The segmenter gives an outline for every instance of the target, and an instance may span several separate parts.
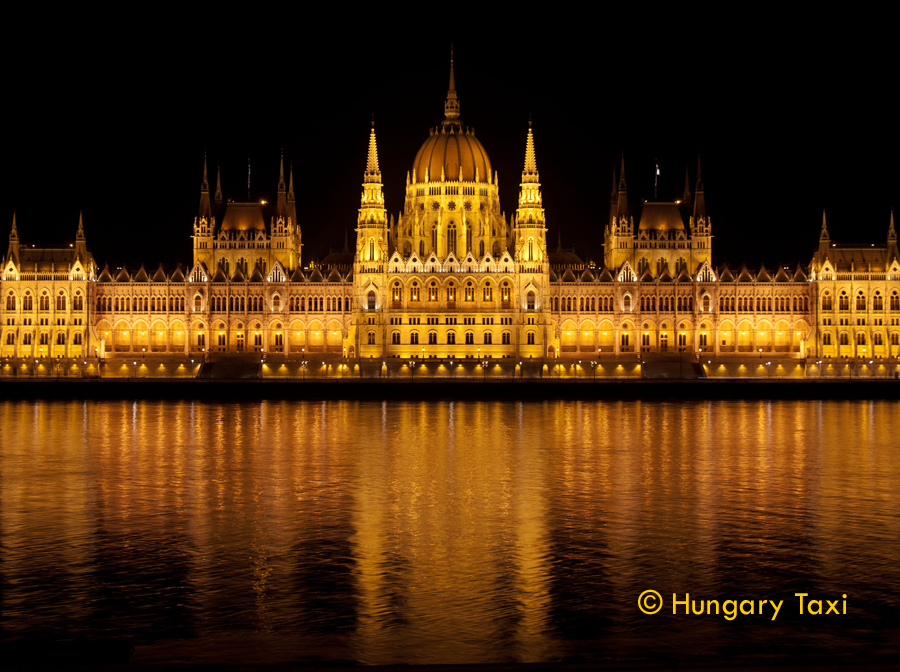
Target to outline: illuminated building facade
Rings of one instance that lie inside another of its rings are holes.
[[[407,175],[402,211],[394,218],[386,209],[374,124],[370,134],[354,250],[326,257],[322,264],[303,267],[292,171],[286,183],[282,157],[276,204],[224,202],[219,178],[212,199],[204,160],[199,211],[193,226],[193,263],[186,269],[98,269],[86,246],[83,224],[79,220],[75,245],[61,249],[20,246],[15,217],[3,266],[1,351],[4,358],[179,357],[253,353],[278,358],[414,359],[577,360],[607,357],[636,359],[678,353],[721,358],[883,358],[900,356],[900,264],[892,216],[886,245],[849,247],[832,244],[823,220],[819,246],[808,267],[748,270],[712,265],[712,229],[699,170],[693,193],[686,182],[682,200],[629,204],[623,163],[613,188],[604,235],[604,262],[595,268],[570,252],[548,249],[533,131],[529,124],[517,209],[508,219],[500,209],[498,177],[482,144],[462,122],[452,63],[443,121],[430,132]]]

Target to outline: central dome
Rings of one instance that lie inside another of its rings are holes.
[[[419,182],[430,181],[435,182],[441,179],[442,171],[446,180],[474,182],[491,182],[491,165],[484,147],[471,131],[463,128],[459,123],[445,123],[437,130],[433,130],[429,137],[418,151],[413,164],[415,180]]]

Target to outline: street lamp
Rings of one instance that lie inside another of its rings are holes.
[[[411,358],[408,362],[411,374],[411,381],[413,381],[414,373],[414,368],[416,364],[415,360]]]
[[[486,358],[485,360],[483,360],[481,364],[483,371],[483,382],[487,381],[486,380],[486,369],[488,365],[488,362]]]

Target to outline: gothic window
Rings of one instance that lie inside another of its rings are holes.
[[[900,345],[900,334],[899,334],[895,332],[891,334],[891,345],[894,346]]]
[[[530,345],[534,345],[535,343],[535,333],[531,331],[530,330],[527,334],[527,344]]]
[[[528,241],[528,246],[527,261],[535,261],[534,246],[534,240],[530,238]]]
[[[484,241],[481,241],[479,247],[479,256],[480,258],[484,258],[485,254],[485,248]]]
[[[281,310],[281,300],[279,295],[274,295],[273,298],[273,308],[276,312]]]
[[[642,258],[638,261],[637,268],[637,272],[639,276],[643,275],[649,268],[650,265],[648,260],[646,258]]]
[[[39,345],[49,345],[49,334],[45,332],[46,333],[41,333],[39,339]]]
[[[433,331],[432,331],[428,333],[428,344],[431,345],[436,345],[437,343],[437,333]]]
[[[681,257],[677,259],[675,269],[677,275],[679,273],[688,266],[685,259]]]
[[[474,343],[474,333],[470,331],[471,332],[466,332],[465,337],[465,344],[468,345],[473,345]]]
[[[880,346],[884,345],[883,344],[883,337],[881,333],[880,332],[876,332],[873,336],[873,345]]]
[[[623,332],[621,335],[620,339],[620,343],[623,348],[625,348],[629,347],[630,339],[629,340],[629,335],[627,332]]]
[[[375,242],[373,238],[369,238],[369,247],[368,258],[370,261],[375,259]]]
[[[450,345],[455,345],[456,341],[455,336],[455,332],[451,331],[447,333],[447,344]]]
[[[392,338],[392,344],[397,345],[399,345],[401,341],[401,336],[399,331],[394,331],[391,336]]]
[[[447,235],[448,248],[447,246],[448,253],[456,253],[457,245],[457,234],[455,222],[451,221],[448,226]]]
[[[487,302],[492,300],[492,289],[490,285],[486,285],[483,289],[483,301]]]
[[[485,332],[483,337],[484,339],[484,345],[488,345],[492,344],[492,333],[490,332]]]
[[[7,332],[6,340],[6,344],[9,345],[14,345],[15,343],[15,333],[10,331],[11,332]]]
[[[447,290],[447,302],[456,302],[456,290],[455,286],[451,284]]]
[[[849,311],[849,298],[844,290],[842,291],[839,299],[839,311]]]
[[[471,281],[469,281],[466,286],[465,293],[465,301],[474,301],[474,288]]]
[[[197,312],[201,310],[202,301],[200,295],[196,295],[194,299],[194,311]]]
[[[877,292],[873,298],[873,310],[878,311],[883,311],[883,298],[879,292]]]
[[[845,332],[840,334],[840,345],[844,346],[849,345],[849,339],[848,334]]]
[[[369,330],[368,335],[368,339],[367,341],[368,345],[375,345],[375,333]]]
[[[861,311],[866,311],[866,299],[864,294],[861,290],[857,296],[856,303],[856,310]]]
[[[625,312],[631,311],[631,299],[630,295],[625,295],[624,299],[623,300],[623,308]]]
[[[436,282],[432,281],[429,287],[429,301],[438,301],[438,291]]]
[[[23,345],[31,345],[32,343],[32,338],[33,338],[31,333],[25,333],[23,336]]]
[[[510,332],[503,332],[502,335],[502,344],[505,345],[510,345],[511,343],[511,336]]]
[[[857,335],[857,345],[866,345],[866,338],[865,333],[861,332],[860,331]]]
[[[665,269],[667,268],[667,264],[666,260],[661,258],[657,260],[657,265],[656,276],[660,276]]]
[[[66,311],[66,297],[61,291],[60,294],[56,299],[56,311]]]
[[[199,333],[197,336],[197,346],[200,348],[205,348],[205,344],[206,340],[205,335],[204,333]]]
[[[392,300],[395,304],[399,304],[401,300],[401,286],[399,282],[395,282],[392,287]]]
[[[501,300],[504,302],[510,302],[510,290],[508,281],[503,281],[501,289]]]
[[[16,302],[15,295],[11,291],[7,297],[6,306],[6,311],[14,311],[16,308]]]
[[[376,306],[376,296],[375,292],[370,290],[367,295],[367,306],[368,310],[375,310]]]
[[[423,240],[419,242],[419,256],[424,258],[425,254],[425,244]]]
[[[438,248],[438,226],[437,222],[433,222],[431,229],[431,246],[432,250],[436,255]]]
[[[414,281],[410,290],[410,301],[415,301],[413,302],[419,301],[419,288],[417,282]]]
[[[418,332],[414,331],[410,333],[410,344],[413,345],[418,345],[419,341],[418,336]]]
[[[833,310],[833,297],[829,294],[826,293],[822,298],[822,311],[829,311]]]
[[[710,299],[709,295],[704,295],[703,300],[703,311],[708,312],[709,312],[710,308]]]
[[[466,224],[466,239],[468,251],[472,249],[473,238],[472,233],[472,228],[471,224]]]
[[[831,333],[825,333],[823,336],[823,345],[830,346],[832,345],[832,337]]]
[[[40,296],[39,301],[39,311],[50,311],[50,303],[49,296],[46,292]]]
[[[900,296],[895,290],[890,297],[890,311],[896,311],[900,310]]]

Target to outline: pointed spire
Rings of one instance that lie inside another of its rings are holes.
[[[526,143],[526,148],[525,163],[523,173],[523,182],[526,181],[525,174],[537,176],[538,171],[537,171],[532,124],[531,120],[529,118],[529,125]]]
[[[621,156],[620,176],[619,180],[618,191],[622,192],[626,191],[625,171],[624,156],[624,151],[622,151]]]
[[[211,211],[207,167],[207,159],[206,152],[204,152],[203,176],[201,183],[201,195],[199,209],[199,218],[209,221],[211,218]]]
[[[368,151],[366,174],[365,182],[381,182],[381,175],[378,162],[377,145],[373,118],[371,126]]]
[[[620,229],[620,233],[630,233],[627,228],[630,220],[629,211],[627,201],[627,191],[625,177],[624,151],[622,152],[621,159],[620,172],[616,202],[616,217],[619,227],[625,227]]]
[[[295,199],[293,179],[292,161],[289,165],[289,177],[287,197],[288,202],[293,202]]]
[[[682,202],[686,204],[690,203],[692,198],[690,189],[689,184],[689,171],[686,165],[685,178],[684,193],[682,198]]]
[[[284,174],[283,163],[283,147],[281,150],[280,167],[278,187],[278,191],[285,191],[286,187],[285,186]]]
[[[18,264],[19,246],[19,241],[16,223],[16,215],[14,210],[12,224],[9,240],[9,244],[7,256],[7,260],[12,260]]]
[[[703,191],[703,186],[701,166],[701,159],[698,153],[698,161],[697,176],[696,191]]]
[[[456,90],[453,51],[452,43],[451,45],[450,66],[449,87],[447,96],[444,107],[445,111],[445,124],[454,122],[458,122],[460,110],[460,106]]]
[[[79,215],[78,227],[76,234],[76,241],[82,241],[85,239],[85,235],[83,225],[83,214],[80,210]]]
[[[204,151],[204,155],[203,176],[201,184],[201,191],[209,191],[208,177],[207,168],[207,158],[206,151]]]
[[[221,170],[220,165],[217,165],[217,184],[215,194],[215,203],[220,205],[223,201],[223,197],[221,187]]]
[[[18,235],[16,221],[16,214],[14,210],[12,221],[12,226],[9,239],[12,241],[18,241]]]
[[[826,216],[825,210],[823,207],[822,218],[822,223],[820,233],[820,241],[830,241],[830,237],[827,229]]]
[[[893,211],[891,208],[890,216],[890,220],[888,236],[888,242],[897,241],[897,234],[895,228]]]
[[[286,221],[288,215],[287,210],[286,187],[284,178],[283,161],[283,147],[281,151],[279,174],[279,180],[277,188],[276,217]]]

